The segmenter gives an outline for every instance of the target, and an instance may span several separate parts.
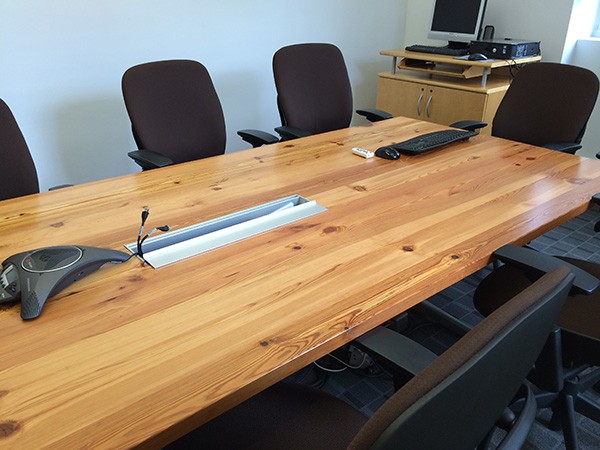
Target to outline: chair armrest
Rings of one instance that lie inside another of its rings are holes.
[[[174,163],[171,159],[167,157],[160,153],[154,151],[148,150],[136,150],[128,153],[128,156],[132,158],[137,164],[141,166],[143,170],[147,170],[152,169],[173,165]]]
[[[60,185],[54,186],[49,188],[48,190],[51,191],[73,186],[72,184],[62,184]]]
[[[371,356],[379,360],[394,372],[403,374],[407,378],[411,378],[418,373],[438,357],[437,355],[421,345],[401,334],[387,328],[380,326],[356,339],[354,342]]]
[[[570,154],[575,154],[576,151],[583,147],[582,145],[574,143],[552,143],[550,144],[546,144],[542,147],[557,151]]]
[[[312,135],[313,134],[309,132],[295,127],[287,126],[276,127],[275,130],[281,137],[283,141],[288,140],[304,137]]]
[[[393,116],[387,112],[382,110],[374,109],[359,109],[355,112],[364,117],[371,122],[375,122],[391,118],[393,118]]]
[[[514,265],[524,270],[539,274],[547,273],[558,267],[565,266],[569,268],[575,276],[573,287],[576,291],[588,295],[593,293],[600,285],[600,280],[582,269],[554,256],[548,255],[532,249],[509,244],[500,248],[494,252],[494,256],[503,262]]]
[[[592,196],[591,201],[595,203],[596,205],[600,205],[600,193],[597,193]],[[594,232],[600,232],[600,220],[596,222],[596,223],[594,226]]]
[[[474,131],[481,128],[485,127],[489,124],[488,123],[480,121],[468,120],[462,120],[464,121],[460,121],[450,124],[449,126],[451,127],[463,129],[469,131]]]
[[[237,131],[237,134],[245,141],[251,144],[253,148],[259,147],[263,145],[275,143],[280,139],[270,133],[259,130],[253,129],[244,129]]]

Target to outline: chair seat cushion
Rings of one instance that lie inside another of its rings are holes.
[[[584,363],[600,365],[600,289],[591,295],[578,294],[569,296],[558,318],[557,323],[563,331],[562,336],[563,353],[568,362]],[[476,309],[483,315],[487,316],[526,287],[534,282],[538,277],[508,264],[506,264],[496,269],[481,282],[475,292],[473,301]],[[582,269],[595,276],[600,278],[600,265],[595,263],[571,258],[560,258]]]
[[[347,403],[327,393],[304,385],[292,383],[279,383],[260,393],[201,427],[169,445],[165,449],[188,449],[192,448],[207,449],[281,449],[285,450],[300,449],[345,449],[364,424],[369,419]]]

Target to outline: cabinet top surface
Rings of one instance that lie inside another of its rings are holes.
[[[504,60],[505,59],[492,59],[481,61],[473,61],[462,59],[458,59],[453,56],[408,51],[401,49],[394,50],[384,50],[380,51],[381,55],[428,61],[467,66],[479,66],[491,68],[503,67],[506,66],[541,61],[541,56],[536,56]]]

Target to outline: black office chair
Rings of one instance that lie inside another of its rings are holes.
[[[565,64],[553,63],[526,64],[519,70],[502,100],[494,117],[491,132],[493,136],[504,138],[573,154],[580,148],[586,125],[594,107],[598,95],[599,85],[598,77],[588,69]],[[451,126],[472,130],[486,126],[484,122],[460,121]]]
[[[169,449],[187,448],[316,449],[333,449],[344,448],[463,449],[474,448],[486,439],[497,420],[514,396],[541,349],[569,290],[573,276],[567,268],[560,268],[541,279],[491,315],[398,391],[369,419],[341,400],[326,393],[303,385],[282,383],[270,388],[170,445]],[[506,438],[505,448],[521,448],[535,417],[535,405],[529,402]]]
[[[3,173],[0,179],[0,200],[3,200],[39,192],[39,184],[36,169],[27,144],[19,127],[8,105],[0,98],[0,148],[1,164]]]
[[[132,124],[133,135],[139,150],[127,154],[145,170],[217,155],[225,153],[226,135],[224,115],[217,93],[207,69],[200,62],[189,60],[168,60],[141,64],[130,68],[124,74],[122,80],[122,90],[127,111]],[[276,142],[278,138],[263,132],[259,137],[265,142]]]
[[[284,140],[291,139],[349,127],[351,121],[353,101],[349,77],[342,53],[335,45],[323,43],[307,43],[287,46],[278,50],[273,56],[273,71],[277,94],[277,100],[282,126],[275,129]],[[376,121],[391,118],[391,114],[373,109],[361,109],[356,112],[372,121]],[[241,130],[237,133],[247,140],[246,132],[253,130]]]
[[[474,294],[474,306],[483,316],[488,316],[505,303],[517,292],[532,284],[546,271],[569,263],[576,277],[574,287],[557,319],[558,328],[552,333],[529,379],[539,388],[536,396],[539,407],[552,407],[553,413],[551,428],[557,429],[562,427],[567,450],[578,449],[575,410],[600,424],[600,406],[581,394],[600,381],[600,292],[597,288],[600,277],[600,265],[572,258],[550,256],[532,249],[508,245],[497,250],[494,255],[505,264],[495,269],[477,287]]]

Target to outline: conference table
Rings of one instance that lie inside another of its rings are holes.
[[[147,228],[168,224],[175,230],[296,194],[326,207],[325,211],[257,235],[156,269],[135,257],[121,264],[108,264],[49,299],[39,319],[22,321],[19,303],[0,308],[0,448],[157,448],[171,441],[488,264],[495,249],[507,243],[523,244],[588,209],[591,196],[600,190],[600,161],[482,135],[420,156],[402,156],[398,161],[354,156],[352,147],[373,149],[445,127],[401,117],[370,125],[358,126],[286,142],[0,202],[0,261],[14,254],[47,246],[74,244],[119,249],[137,238],[142,208],[150,207]]]

